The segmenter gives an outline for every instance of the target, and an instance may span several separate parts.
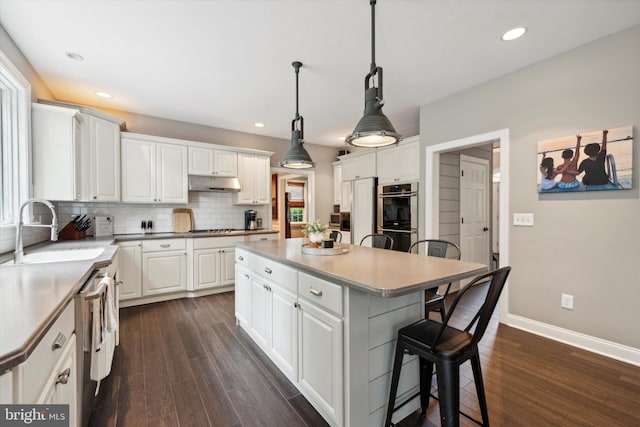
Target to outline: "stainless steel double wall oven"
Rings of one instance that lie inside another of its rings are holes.
[[[414,182],[401,184],[384,184],[378,186],[377,226],[377,232],[389,235],[394,239],[394,250],[407,252],[411,244],[418,240],[418,183]]]

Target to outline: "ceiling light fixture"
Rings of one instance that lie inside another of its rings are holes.
[[[105,92],[100,91],[98,91],[94,93],[101,98],[109,99],[114,97],[110,94]]]
[[[80,55],[74,52],[66,52],[65,55],[66,56],[71,59],[77,61],[82,61],[84,60],[83,56]]]
[[[384,105],[383,94],[383,72],[382,67],[377,66],[375,62],[375,8],[376,0],[370,0],[371,10],[371,64],[370,71],[365,78],[365,107],[364,114],[356,126],[352,134],[348,135],[345,141],[349,144],[355,146],[372,148],[386,146],[398,143],[401,138],[401,134],[397,133],[390,121],[382,112],[382,106]],[[378,87],[375,87],[372,83],[374,76],[377,76]]]
[[[299,69],[303,64],[298,61],[291,63],[295,70],[296,78],[296,110],[295,117],[292,121],[291,126],[292,133],[291,146],[289,150],[286,154],[283,160],[279,162],[279,166],[282,167],[296,169],[303,169],[315,167],[315,162],[313,162],[305,148],[303,147],[304,139],[304,120],[298,111],[298,83]]]
[[[265,124],[260,122],[256,122],[255,124],[254,122],[254,126],[259,128],[263,128],[265,125]]]
[[[507,31],[502,35],[501,39],[504,41],[512,41],[517,39],[521,37],[527,32],[527,28],[525,27],[517,27]]]

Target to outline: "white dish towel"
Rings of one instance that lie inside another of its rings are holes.
[[[91,363],[90,378],[95,381],[99,381],[110,374],[115,347],[117,323],[117,314],[115,311],[115,284],[111,277],[105,276],[99,283],[98,288],[104,287],[105,291],[98,297],[91,301],[92,317],[92,332]]]

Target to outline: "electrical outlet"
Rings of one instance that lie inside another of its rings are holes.
[[[514,213],[513,216],[513,225],[516,226],[534,226],[534,215],[531,213]]]
[[[575,298],[571,295],[566,294],[562,294],[561,297],[561,307],[566,309],[573,310],[573,298]]]

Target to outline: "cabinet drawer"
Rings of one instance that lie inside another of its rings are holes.
[[[74,330],[74,304],[72,300],[67,306],[60,316],[45,335],[25,362],[20,367],[22,380],[20,382],[23,387],[22,402],[15,403],[26,403],[35,402],[42,391],[51,372],[69,344]]]
[[[235,260],[237,264],[250,268],[250,253],[247,251],[242,249],[236,248],[235,255]]]
[[[225,247],[230,247],[235,246],[236,243],[244,241],[244,236],[223,236],[221,237],[195,238],[193,240],[193,249],[211,249]]]
[[[343,315],[342,300],[342,286],[325,281],[301,272],[299,275],[299,295],[307,299],[332,311],[341,316]]]
[[[163,251],[180,250],[186,250],[186,239],[171,239],[169,240],[165,239],[163,240],[147,240],[143,241],[143,252]]]
[[[298,293],[297,270],[260,256],[252,255],[251,258],[251,269],[256,273],[270,280],[291,292]]]

